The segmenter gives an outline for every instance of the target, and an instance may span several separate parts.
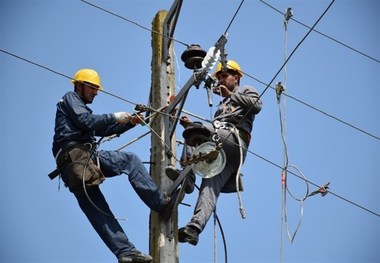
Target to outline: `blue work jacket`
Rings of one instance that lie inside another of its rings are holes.
[[[115,115],[111,113],[109,114],[101,114],[99,115],[93,114],[92,110],[88,107],[86,105],[80,97],[75,91],[70,91],[65,94],[57,104],[57,107],[55,123],[55,133],[53,139],[53,148],[52,146],[53,155],[55,156],[61,147],[66,143],[74,141],[80,143],[95,142],[96,140],[95,136],[109,136],[115,134],[120,134],[135,126],[131,123],[121,124],[116,123]]]

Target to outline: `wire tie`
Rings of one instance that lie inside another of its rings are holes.
[[[285,188],[286,180],[286,175],[285,168],[282,172],[281,176],[282,188],[284,189]]]
[[[321,187],[317,190],[313,192],[309,195],[309,197],[317,194],[321,194],[322,198],[323,197],[326,195],[327,195],[329,187],[330,182],[326,183],[323,187]]]

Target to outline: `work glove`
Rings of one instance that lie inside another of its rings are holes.
[[[137,113],[139,114],[134,114],[131,119],[131,123],[135,125],[140,124],[142,121],[143,123],[144,117],[141,113]]]
[[[129,113],[125,112],[117,112],[115,113],[114,114],[115,118],[117,123],[122,124],[123,124],[127,123],[131,121],[132,117]]]

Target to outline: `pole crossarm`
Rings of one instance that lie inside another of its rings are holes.
[[[183,0],[175,0],[175,1],[168,12],[163,24],[163,33],[165,37],[165,39],[163,39],[163,58],[167,60],[170,56],[169,55],[169,47],[171,46],[176,25],[180,11],[182,4]]]
[[[170,146],[170,142],[175,132],[176,127],[178,123],[179,116],[181,115],[188,93],[190,89],[193,86],[194,82],[194,75],[192,75],[189,79],[185,85],[176,96],[174,100],[169,105],[166,109],[165,120],[165,144]],[[175,111],[175,117],[172,123],[170,120],[170,114]],[[167,149],[168,153],[172,152],[171,149]],[[176,106],[179,105],[179,107]]]

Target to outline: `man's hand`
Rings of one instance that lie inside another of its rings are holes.
[[[132,117],[129,113],[125,112],[117,112],[115,113],[114,113],[116,120],[116,122],[120,124],[124,124],[130,122],[132,118]]]
[[[143,114],[140,113],[132,115],[131,122],[132,124],[136,125],[141,123],[142,121],[143,123],[144,118]]]
[[[220,85],[218,86],[213,88],[213,93],[219,95],[223,97],[230,97],[232,92],[224,85]]]

